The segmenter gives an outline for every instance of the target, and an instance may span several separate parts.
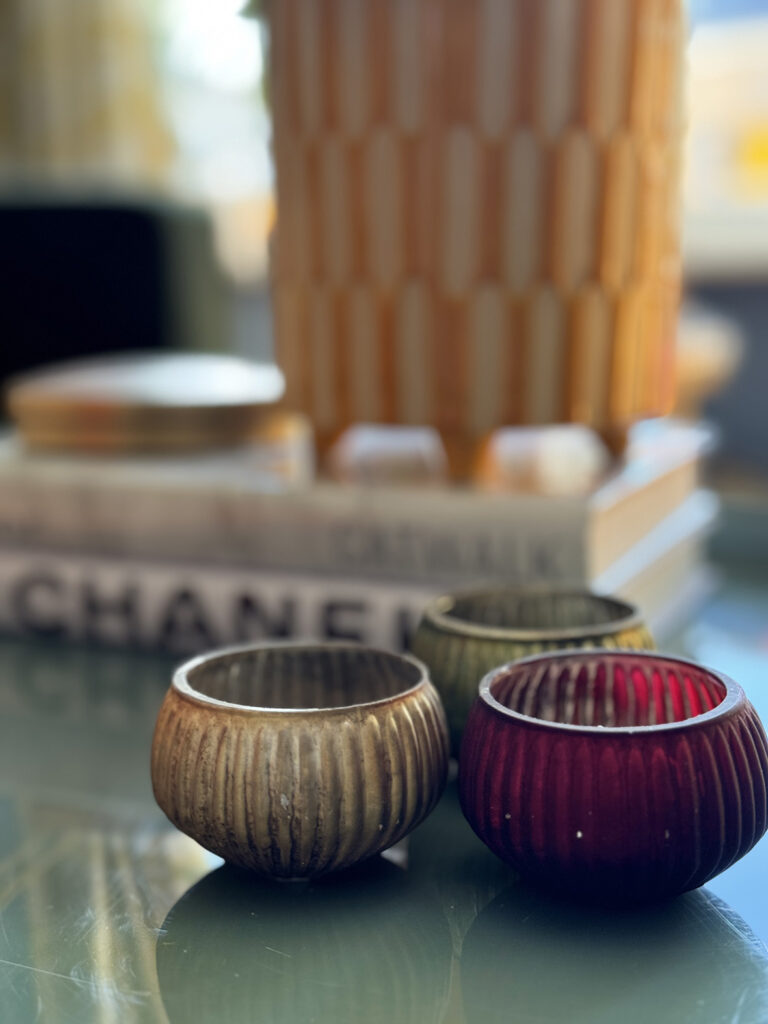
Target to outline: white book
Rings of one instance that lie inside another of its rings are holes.
[[[346,577],[270,572],[193,562],[185,563],[6,548],[0,550],[0,630],[10,633],[52,637],[82,642],[188,653],[231,643],[267,638],[347,639],[385,648],[404,648],[425,604],[444,589],[436,585],[396,583],[385,580],[367,581]],[[610,569],[591,581],[596,590],[621,594],[639,603],[653,629],[663,632],[665,609],[674,605],[690,575],[700,568],[702,543],[717,518],[717,498],[702,490],[694,494]],[[466,578],[463,586],[480,584],[486,580]]]
[[[265,571],[322,574],[450,586],[470,578],[592,582],[666,518],[696,489],[700,457],[712,440],[706,428],[661,421],[641,424],[634,431],[628,458],[599,488],[583,498],[558,498],[521,494],[488,494],[476,490],[442,487],[349,486],[325,483],[290,487],[245,454],[197,459],[111,459],[33,455],[20,450],[13,437],[0,442],[0,542],[10,548],[37,548],[145,560],[152,565],[162,560],[256,567]]]

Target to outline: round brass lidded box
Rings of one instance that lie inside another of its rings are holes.
[[[465,723],[483,677],[493,668],[537,653],[565,648],[604,648],[655,649],[654,640],[636,608],[624,600],[585,590],[530,586],[469,590],[439,597],[425,609],[412,643],[413,653],[425,663],[445,705],[451,736],[452,752],[457,756]]]
[[[275,366],[225,354],[181,352],[127,352],[74,360],[37,369],[12,379],[8,387],[8,411],[26,444],[33,448],[60,451],[121,454],[129,452],[186,452],[246,443],[262,425],[265,414],[281,397],[284,389],[283,375]]]
[[[278,878],[314,877],[355,864],[395,844],[430,813],[444,790],[448,761],[448,736],[443,707],[424,666],[415,659],[349,644],[268,643],[220,650],[194,659],[177,670],[158,716],[152,748],[151,771],[155,798],[172,823],[209,850],[238,865]]]

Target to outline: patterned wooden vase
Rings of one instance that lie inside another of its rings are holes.
[[[579,421],[595,427],[617,448],[633,419],[667,411],[673,399],[674,328],[679,288],[678,189],[680,155],[683,18],[681,0],[283,0],[271,4],[271,73],[279,221],[273,265],[278,359],[288,378],[287,403],[312,417],[322,447],[355,421],[433,425],[440,429],[455,471],[472,465],[479,441],[500,425]]]

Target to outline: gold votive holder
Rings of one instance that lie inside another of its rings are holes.
[[[170,820],[181,830],[229,862],[278,878],[313,877],[350,866],[394,845],[430,813],[442,793],[448,766],[448,737],[443,707],[424,666],[413,658],[348,644],[276,644],[231,648],[198,657],[178,668],[160,711],[153,740],[151,768],[155,798]]]

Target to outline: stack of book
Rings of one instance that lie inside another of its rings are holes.
[[[403,647],[427,599],[448,590],[493,582],[575,584],[623,595],[639,604],[662,642],[708,588],[702,546],[717,517],[717,499],[700,487],[699,467],[712,439],[706,428],[667,421],[650,421],[635,426],[626,458],[591,494],[580,498],[556,498],[525,494],[492,494],[446,486],[353,486],[327,482],[293,483],[255,462],[248,452],[208,457],[121,459],[35,454],[24,451],[12,434],[0,440],[0,629],[9,632],[183,652],[256,639],[302,637],[351,639],[386,647]]]

